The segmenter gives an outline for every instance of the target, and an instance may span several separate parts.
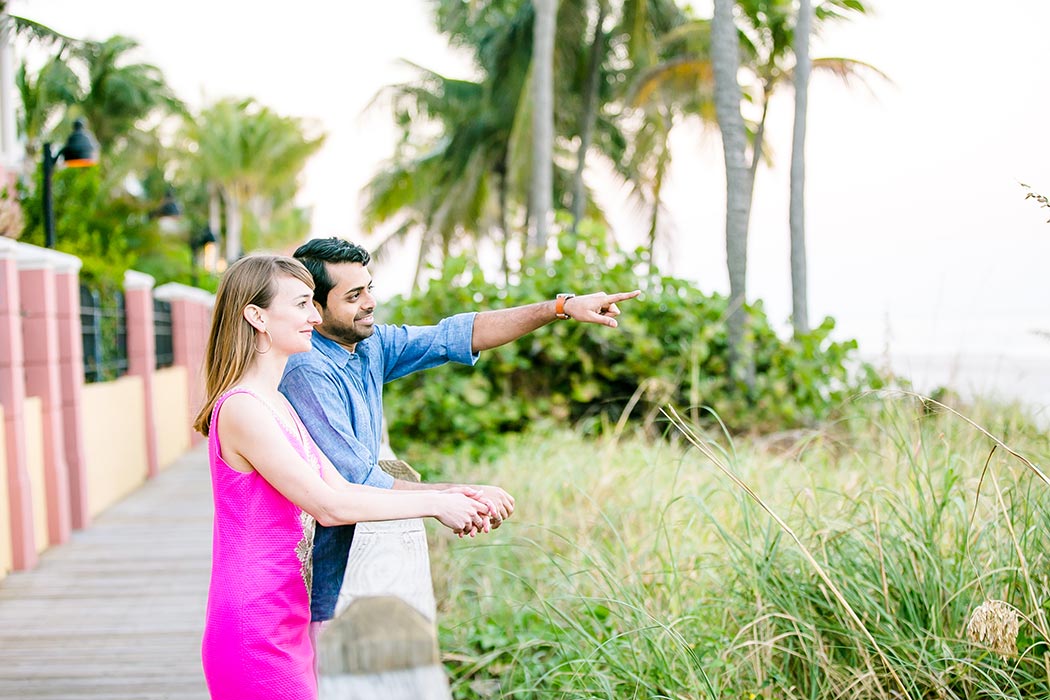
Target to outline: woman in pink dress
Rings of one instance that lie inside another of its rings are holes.
[[[208,437],[215,510],[212,571],[201,656],[212,700],[315,700],[317,693],[313,647],[309,633],[309,599],[314,522],[327,526],[367,521],[431,516],[455,531],[488,530],[491,505],[472,489],[458,488],[445,491],[406,491],[381,489],[347,483],[319,451],[278,387],[288,356],[311,349],[310,334],[320,318],[312,302],[313,281],[307,270],[292,258],[252,254],[228,268],[217,293],[205,367],[207,400],[193,427]]]

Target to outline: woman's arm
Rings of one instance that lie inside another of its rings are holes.
[[[243,471],[256,471],[284,496],[315,518],[319,524],[326,526],[418,517],[434,517],[449,528],[459,531],[488,524],[488,505],[463,492],[401,492],[347,483],[348,488],[335,488],[323,479],[314,466],[302,459],[285,437],[269,407],[249,394],[236,394],[226,399],[219,413],[216,429],[220,439],[223,457],[231,467]]]

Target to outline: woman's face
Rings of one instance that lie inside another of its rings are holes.
[[[312,290],[300,280],[290,276],[281,276],[278,280],[277,291],[269,307],[263,311],[265,319],[265,327],[272,339],[274,349],[283,354],[289,355],[310,350],[313,327],[322,321],[314,304]]]

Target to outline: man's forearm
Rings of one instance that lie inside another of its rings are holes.
[[[555,320],[555,301],[546,301],[528,305],[504,309],[479,312],[475,318],[472,336],[472,352],[478,352],[495,348],[519,338]]]
[[[452,484],[436,483],[416,482],[399,479],[395,479],[392,488],[396,490],[443,490],[452,487]]]
[[[494,348],[517,339],[559,318],[570,318],[577,322],[597,324],[617,328],[616,316],[620,313],[617,303],[637,297],[641,291],[635,290],[630,292],[611,294],[597,292],[581,296],[565,295],[560,310],[557,301],[553,300],[501,310],[480,312],[475,317],[472,335],[472,349],[474,353]],[[558,311],[564,315],[558,317]]]

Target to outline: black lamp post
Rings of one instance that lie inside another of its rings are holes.
[[[176,218],[181,217],[183,210],[181,206],[175,197],[175,192],[172,186],[168,185],[161,205],[150,213],[151,218]]]
[[[84,126],[83,121],[78,119],[74,123],[73,132],[62,149],[56,154],[52,154],[50,142],[43,144],[43,211],[46,247],[54,249],[55,241],[52,182],[53,170],[59,158],[63,158],[67,167],[75,168],[92,166],[98,163],[94,142]]]

